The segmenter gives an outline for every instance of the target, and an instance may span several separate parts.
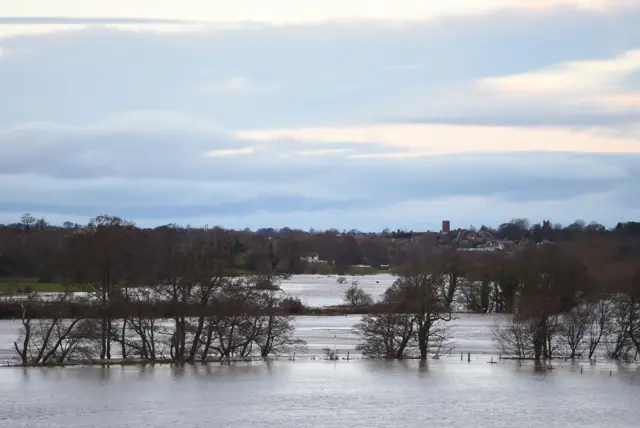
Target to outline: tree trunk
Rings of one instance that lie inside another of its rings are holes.
[[[126,329],[128,320],[126,316],[123,320],[123,323],[121,335],[122,360],[123,359],[127,359],[127,355],[126,336]]]
[[[489,311],[489,302],[490,286],[489,281],[485,280],[483,280],[481,287],[481,309],[482,313],[488,313]]]

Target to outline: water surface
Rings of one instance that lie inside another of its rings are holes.
[[[336,349],[341,356],[349,352],[351,357],[358,357],[355,348],[359,341],[358,337],[353,333],[353,326],[362,318],[356,314],[351,316],[301,316],[295,318],[295,336],[307,342],[307,348],[305,352],[298,351],[297,356],[309,358],[313,357],[320,358],[324,357],[326,348]],[[498,355],[495,342],[493,341],[491,328],[504,316],[496,314],[456,314],[455,319],[447,324],[451,338],[447,346],[452,349],[451,353],[470,352],[474,354]],[[0,365],[16,359],[17,355],[13,347],[13,342],[18,339],[22,325],[20,320],[0,320]],[[119,357],[120,345],[113,343],[114,359]]]
[[[610,377],[608,371],[588,365],[582,375],[577,367],[567,366],[536,374],[531,366],[520,367],[512,363],[488,364],[484,361],[450,361],[429,361],[426,366],[414,361],[399,362],[359,361],[308,361],[176,367],[87,367],[55,369],[47,368],[0,368],[0,426],[15,428],[107,427],[112,428],[150,427],[198,427],[227,426],[237,428],[278,427],[312,428],[321,427],[450,427],[499,428],[504,427],[557,428],[637,428],[640,420],[640,375],[634,370],[617,371]]]

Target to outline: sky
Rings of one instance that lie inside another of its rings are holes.
[[[307,2],[288,0],[239,0],[160,2],[148,0],[24,0],[0,4],[0,223],[16,222],[25,211],[58,224],[67,221],[83,223],[100,214],[119,215],[144,227],[171,223],[242,228],[279,227],[376,231],[384,229],[439,230],[442,219],[449,219],[454,227],[497,225],[519,217],[568,225],[576,220],[597,221],[608,226],[640,219],[640,5],[637,0],[366,0]]]

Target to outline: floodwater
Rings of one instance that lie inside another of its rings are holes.
[[[307,342],[307,351],[298,351],[298,356],[305,358],[324,358],[326,348],[337,350],[340,356],[345,356],[349,352],[350,357],[358,358],[355,348],[358,343],[358,338],[353,332],[353,326],[362,318],[356,314],[348,316],[303,316],[295,318],[295,336]],[[499,319],[501,315],[457,314],[452,321],[447,324],[451,337],[447,347],[453,348],[452,353],[470,352],[474,355],[480,354],[497,356],[497,351],[492,336],[492,328]],[[0,364],[4,364],[18,358],[12,344],[19,336],[21,325],[20,320],[0,320]],[[119,345],[114,344],[114,358],[118,358]]]
[[[353,281],[357,281],[360,287],[377,299],[383,294],[386,289],[392,285],[396,278],[390,274],[381,274],[377,275],[345,276],[345,282],[341,284],[337,281],[340,276],[334,275],[293,275],[288,279],[282,282],[281,287],[284,292],[300,299],[302,303],[308,306],[317,307],[336,305],[343,304],[343,294]]]
[[[175,367],[165,366],[147,367],[5,368],[0,370],[0,426],[15,428],[68,428],[198,427],[227,426],[238,428],[279,427],[305,428],[346,427],[353,428],[386,427],[420,428],[429,426],[448,427],[500,428],[504,427],[551,428],[637,428],[640,420],[640,374],[635,370],[616,371],[611,377],[607,370],[587,366],[582,374],[577,367],[566,366],[537,374],[532,367],[509,363],[491,364],[478,360],[470,362],[449,359],[429,361],[425,366],[417,361],[306,361]]]
[[[351,329],[360,316],[296,317],[296,336],[307,341],[308,350],[293,361],[282,360],[269,363],[210,364],[181,367],[159,366],[36,368],[0,367],[0,427],[23,428],[103,427],[116,428],[188,426],[193,427],[230,426],[236,428],[394,427],[421,428],[425,426],[491,428],[509,427],[546,428],[623,428],[640,426],[640,372],[636,365],[555,361],[553,370],[536,370],[533,366],[498,359],[490,330],[500,316],[461,314],[450,323],[452,355],[422,364],[417,361],[371,361],[358,359],[354,351],[358,341]],[[283,285],[284,290],[314,307],[340,303],[343,290],[349,284],[336,284],[336,277],[294,277]],[[0,321],[0,362],[14,358],[13,341],[17,338],[20,321]],[[366,290],[377,296],[394,281],[392,276],[357,277]],[[328,361],[322,360],[325,348],[336,349],[343,359],[348,352],[355,360]]]
[[[280,285],[285,294],[298,298],[306,305],[317,307],[341,304],[344,292],[350,285],[352,281],[358,281],[359,285],[377,299],[394,281],[395,277],[389,274],[354,276],[346,276],[343,284],[337,283],[338,275],[294,275]],[[342,317],[299,317],[296,321],[296,336],[308,342],[309,356],[323,356],[325,348],[335,348],[339,351],[352,352],[358,342],[352,331],[352,327],[361,318],[357,316]],[[0,320],[0,364],[5,364],[17,357],[12,345],[18,337],[21,324],[19,320]],[[487,330],[485,336],[490,337],[490,331]],[[52,295],[57,293],[48,293]]]

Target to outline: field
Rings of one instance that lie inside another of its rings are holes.
[[[57,282],[40,282],[37,278],[25,277],[0,277],[0,295],[15,294],[26,294],[34,292],[60,292],[69,291],[73,292],[86,291],[81,285],[68,285]],[[388,269],[378,269],[367,267],[351,267],[346,270],[345,275],[350,276],[372,276],[391,273]],[[327,275],[336,274],[332,266],[324,264],[319,264],[319,269],[312,269],[307,274],[322,275]],[[246,270],[236,269],[229,273],[230,276],[244,276],[252,274]]]
[[[85,291],[79,286],[66,286],[63,284],[55,282],[40,282],[35,278],[11,277],[0,277],[0,294],[20,294],[36,292],[63,292],[67,290],[72,291]]]

